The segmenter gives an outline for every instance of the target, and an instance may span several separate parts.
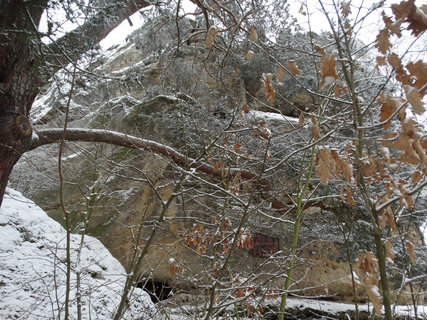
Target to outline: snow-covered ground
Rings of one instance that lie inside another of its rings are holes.
[[[0,212],[0,319],[56,319],[63,318],[65,295],[65,259],[66,255],[65,244],[65,231],[60,224],[53,220],[31,201],[25,198],[18,192],[8,188]],[[120,264],[98,240],[89,236],[85,236],[81,252],[81,286],[83,319],[111,319],[120,300],[125,277],[125,270]],[[125,319],[151,319],[154,312],[154,307],[147,293],[140,289],[136,289],[129,303],[130,309],[126,315]],[[76,294],[76,288],[77,252],[81,242],[81,236],[73,234],[71,238],[72,256],[71,297],[70,319],[77,319]]]
[[[354,304],[333,302],[329,301],[314,300],[294,298],[289,298],[286,305],[290,308],[302,308],[300,309],[308,308],[325,312],[333,314],[342,313],[355,310]],[[401,306],[395,306],[394,311],[396,315],[403,316],[414,316],[413,306],[399,305]],[[418,314],[418,317],[427,317],[427,306],[418,306],[417,310]],[[372,311],[372,305],[363,304],[358,306],[359,311]]]
[[[0,212],[0,319],[56,319],[63,318],[65,291],[65,231],[60,224],[50,218],[31,201],[25,198],[18,192],[8,188]],[[72,279],[70,319],[77,319],[76,296],[76,270],[81,269],[81,283],[83,319],[111,319],[118,304],[125,279],[125,270],[120,264],[98,240],[86,235],[81,252],[81,263],[78,269],[76,262],[77,252],[81,242],[81,236],[73,234],[71,240],[73,268]],[[178,320],[189,319],[189,314],[194,312],[194,305],[187,308],[155,308],[146,292],[136,288],[129,302],[130,307],[124,319],[168,319]],[[333,314],[354,310],[354,305],[350,304],[294,298],[288,298],[287,308],[309,308]],[[414,315],[411,306],[397,306],[396,313],[400,315]],[[427,318],[427,306],[418,306],[418,314]],[[360,305],[359,310],[368,311],[368,305]]]
[[[356,309],[354,304],[309,299],[289,297],[287,301],[287,310],[294,309],[300,310],[309,309],[313,310],[313,313],[318,313],[317,317],[313,314],[313,319],[336,319],[341,318],[345,316],[351,319],[352,312]],[[182,306],[184,307],[173,309],[167,309],[165,310],[171,320],[184,320],[189,319],[189,315],[195,314],[197,309],[193,306]],[[396,306],[393,311],[396,316],[407,317],[407,319],[411,319],[414,315],[413,306]],[[427,319],[427,306],[418,306],[417,310],[419,319]],[[372,305],[362,304],[358,306],[359,312],[372,312]],[[243,320],[249,320],[254,318],[240,318]],[[277,307],[281,301],[277,301]],[[218,318],[222,320],[229,318]],[[191,319],[196,319],[198,318],[191,317]],[[230,309],[231,313],[233,311],[231,307]],[[200,313],[200,309],[201,305],[198,309]]]

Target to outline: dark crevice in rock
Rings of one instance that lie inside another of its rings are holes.
[[[136,285],[136,287],[140,288],[147,292],[149,294],[152,301],[154,303],[167,299],[172,291],[172,287],[164,280],[162,280],[151,278],[147,278],[149,279],[143,279],[139,281]]]

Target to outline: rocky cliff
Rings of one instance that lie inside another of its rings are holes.
[[[167,19],[153,21],[116,46],[88,57],[80,63],[81,70],[73,80],[69,72],[61,71],[39,97],[33,108],[33,124],[39,129],[63,125],[72,81],[74,86],[69,106],[69,127],[114,130],[157,142],[160,147],[170,146],[186,159],[203,162],[213,170],[203,170],[196,166],[182,166],[170,156],[147,150],[139,150],[94,143],[67,143],[63,160],[65,206],[73,218],[73,232],[86,232],[98,238],[130,273],[136,265],[142,281],[148,278],[184,291],[203,288],[212,284],[211,275],[219,270],[232,285],[238,284],[229,278],[236,274],[247,287],[272,289],[281,288],[286,274],[295,216],[293,203],[300,173],[305,171],[296,152],[309,144],[308,126],[299,126],[297,117],[299,108],[309,108],[314,100],[310,95],[301,92],[287,75],[283,81],[284,97],[273,106],[267,103],[262,82],[263,58],[259,52],[252,62],[236,57],[221,64],[223,53],[205,47],[204,39],[191,36],[194,31],[190,21],[182,21],[181,36],[193,39],[180,44],[174,22]],[[360,253],[371,248],[363,235],[371,232],[362,208],[350,208],[335,197],[327,198],[328,190],[324,190],[322,201],[310,200],[307,204],[301,229],[293,285],[290,293],[350,301],[354,299],[350,267]],[[33,200],[58,221],[62,221],[63,213],[59,202],[58,145],[49,145],[27,154],[16,167],[10,184]],[[233,236],[247,231],[252,242],[232,242]],[[366,301],[365,290],[361,287],[356,291],[359,301]],[[142,263],[136,263],[142,251]]]

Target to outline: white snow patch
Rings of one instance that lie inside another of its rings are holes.
[[[130,70],[138,70],[140,73],[141,71],[147,63],[147,59],[145,59],[141,60],[141,61],[133,63],[132,65],[126,66],[118,70],[115,70],[111,72],[111,75],[117,77],[121,75],[126,75],[128,74]]]
[[[112,48],[108,49],[108,50],[103,56],[108,58],[104,64],[105,65],[111,64],[114,61],[119,57],[126,54],[127,51],[134,50],[135,46],[135,44],[134,43],[128,44],[125,42],[121,42],[123,43],[119,43],[117,47]],[[101,68],[103,67],[98,67]]]
[[[134,31],[142,27],[145,22],[145,20],[142,15],[138,11],[129,17],[129,19],[132,23],[131,26],[128,20],[124,20],[119,26],[109,33],[109,35],[100,42],[101,47],[105,50],[109,48],[114,45],[120,44],[121,43],[125,43],[126,37]]]
[[[38,207],[31,201],[25,198],[18,192],[11,189],[7,189],[0,212],[0,279],[0,319],[56,319],[60,315],[63,319],[64,312],[65,290],[65,260],[66,256],[65,241],[66,234],[61,225],[50,218]],[[81,275],[82,309],[83,319],[111,319],[117,307],[121,297],[121,293],[126,277],[124,268],[96,238],[85,236],[80,265]],[[135,288],[134,294],[129,302],[130,310],[125,314],[125,319],[146,318],[151,318],[154,308],[148,294],[140,289]],[[71,239],[72,272],[70,297],[71,301],[70,312],[70,319],[77,319],[76,296],[76,266],[77,250],[80,244],[81,236],[72,234]]]
[[[267,121],[286,121],[295,124],[297,124],[299,120],[293,117],[285,116],[279,113],[267,112],[260,111],[254,110],[252,110],[248,113],[252,116],[258,119],[264,119]]]
[[[62,159],[64,160],[70,160],[78,157],[84,153],[83,151],[79,151],[79,152],[74,153],[67,156]]]
[[[317,310],[334,314],[351,311],[355,310],[355,304],[326,301],[306,299],[300,298],[288,298],[287,303],[287,308],[311,308]],[[405,315],[414,316],[413,306],[409,305],[402,305],[400,306],[396,306],[395,314],[403,316]],[[427,316],[427,306],[419,305],[417,308],[418,316]],[[359,304],[358,308],[360,313],[360,311],[372,311],[372,305],[363,304]]]
[[[50,100],[54,99],[57,92],[56,90],[57,90],[56,86],[50,86],[47,92],[43,94],[39,94],[34,102],[32,106],[31,112],[31,116],[32,120],[36,122],[38,121],[48,113],[51,109],[51,105]]]

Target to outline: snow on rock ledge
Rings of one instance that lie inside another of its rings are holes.
[[[50,218],[38,207],[31,201],[25,198],[18,192],[8,188],[0,212],[0,319],[54,319],[59,318],[59,312],[62,319],[64,311],[66,269],[65,260],[66,255],[65,244],[66,233],[61,225]],[[111,319],[120,300],[122,290],[125,280],[125,270],[120,264],[98,240],[89,236],[85,236],[81,254],[81,283],[83,319]],[[154,311],[154,307],[147,293],[140,289],[136,289],[129,303],[130,307],[124,319],[150,319]],[[70,319],[77,319],[76,296],[76,288],[77,252],[82,239],[81,235],[71,234],[72,271]]]

